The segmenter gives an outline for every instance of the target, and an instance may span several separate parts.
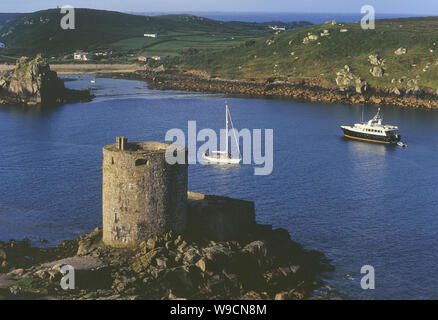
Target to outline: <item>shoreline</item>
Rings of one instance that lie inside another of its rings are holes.
[[[354,88],[341,89],[337,87],[321,85],[317,80],[297,79],[282,80],[268,79],[235,80],[216,78],[211,78],[200,72],[185,72],[173,70],[161,71],[146,70],[137,64],[54,64],[50,67],[60,75],[93,75],[97,77],[107,77],[115,79],[123,79],[144,81],[149,84],[150,89],[159,90],[175,90],[210,93],[235,94],[250,97],[290,98],[300,102],[313,102],[325,104],[339,103],[349,105],[363,105],[394,106],[404,108],[429,109],[438,109],[438,95],[422,91],[414,93],[408,93],[403,89],[398,89],[399,94],[395,94],[393,90],[370,88],[365,92],[357,93]],[[0,65],[0,73],[12,70],[15,66]]]
[[[107,73],[109,74],[114,72],[115,73],[133,72],[141,70],[141,66],[137,64],[50,64],[50,69],[60,74],[90,74]],[[7,72],[15,69],[15,65],[8,65],[0,64],[0,75]]]
[[[326,104],[338,103],[352,105],[385,105],[406,108],[438,109],[438,96],[433,94],[423,92],[415,94],[407,94],[403,91],[398,95],[381,90],[371,89],[363,93],[357,93],[354,89],[342,90],[333,87],[323,86],[313,81],[299,79],[288,81],[282,81],[269,82],[269,80],[253,80],[255,81],[241,80],[213,79],[208,77],[196,74],[173,71],[155,72],[153,71],[143,70],[130,73],[101,73],[96,75],[101,76],[111,76],[115,78],[138,80],[148,82],[151,89],[160,90],[176,90],[213,93],[236,94],[252,97],[272,97],[291,98],[298,101],[305,102],[314,102]]]

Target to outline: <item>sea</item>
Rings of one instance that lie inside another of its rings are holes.
[[[53,246],[65,239],[73,239],[100,226],[102,221],[101,184],[102,146],[115,142],[115,136],[127,136],[131,141],[146,140],[164,141],[167,131],[176,128],[187,134],[188,121],[196,121],[197,129],[210,128],[217,132],[224,127],[225,101],[229,104],[234,125],[238,129],[273,129],[273,171],[269,176],[254,175],[255,164],[244,164],[237,166],[189,165],[189,190],[255,201],[257,221],[288,230],[292,238],[306,248],[322,251],[336,268],[334,272],[323,275],[325,282],[336,289],[341,297],[349,299],[438,299],[438,111],[384,106],[381,111],[385,123],[398,125],[406,148],[349,140],[342,136],[341,125],[350,125],[375,115],[378,108],[332,104],[301,103],[288,99],[251,98],[231,95],[150,90],[145,82],[99,78],[92,85],[88,76],[71,76],[66,86],[77,89],[91,88],[96,97],[92,102],[69,104],[51,108],[1,106],[0,111],[0,240],[29,238],[34,245],[41,245],[40,239],[48,240],[47,246]],[[375,272],[375,290],[364,290],[361,286],[361,267],[371,265]]]
[[[259,23],[275,21],[287,22],[302,21],[306,21],[315,24],[321,24],[328,21],[334,20],[347,23],[361,21],[365,14],[361,14],[359,9],[357,13],[304,13],[300,12],[296,13],[288,12],[207,12],[181,11],[171,12],[173,14],[189,14],[203,17],[215,20],[224,21],[228,21],[255,22]],[[375,19],[400,18],[404,18],[420,16],[415,14],[397,14],[376,12]],[[169,14],[169,12],[131,12],[135,14],[151,16]]]

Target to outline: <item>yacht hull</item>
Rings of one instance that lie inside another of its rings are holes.
[[[401,140],[400,139],[400,138],[376,135],[366,133],[358,132],[342,127],[340,128],[344,131],[344,136],[350,139],[353,139],[363,141],[378,143],[387,144],[392,144],[396,143]]]

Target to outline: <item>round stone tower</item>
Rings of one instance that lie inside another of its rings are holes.
[[[153,236],[161,234],[171,230],[178,233],[184,231],[186,226],[186,208],[187,200],[188,168],[187,164],[168,164],[165,158],[165,154],[168,144],[156,142],[128,142],[127,137],[117,137],[115,144],[106,145],[103,149],[103,185],[102,189],[103,211],[103,240],[105,244],[117,247],[127,247],[134,246],[140,242]],[[180,147],[179,151],[184,152],[187,160],[187,148]]]

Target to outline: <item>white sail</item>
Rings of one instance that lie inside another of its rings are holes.
[[[206,161],[210,163],[223,164],[236,164],[240,163],[242,159],[238,142],[231,116],[229,109],[228,104],[226,104],[225,117],[226,117],[225,122],[226,137],[225,150],[223,151],[213,151],[209,154],[207,153],[202,156]],[[229,122],[231,122],[232,130],[236,144],[239,154],[238,158],[233,157],[229,149]]]

